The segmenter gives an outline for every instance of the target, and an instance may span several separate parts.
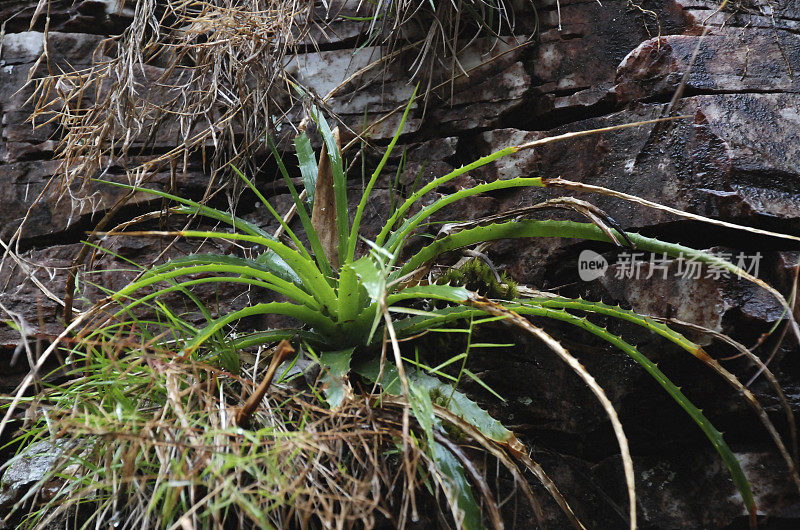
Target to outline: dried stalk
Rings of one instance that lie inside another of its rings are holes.
[[[240,427],[246,427],[252,415],[262,400],[272,382],[278,367],[288,356],[296,352],[287,340],[282,340],[275,349],[271,362],[263,379],[255,391],[246,402],[243,407],[237,411],[235,418],[236,425]]]

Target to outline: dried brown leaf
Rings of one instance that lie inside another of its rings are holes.
[[[319,159],[315,196],[311,220],[313,227],[316,231],[325,254],[335,271],[339,266],[338,236],[336,213],[336,203],[334,191],[334,183],[330,157],[329,158],[327,148],[324,144]],[[335,142],[338,148],[341,149],[341,142],[339,129],[337,126],[333,131]]]

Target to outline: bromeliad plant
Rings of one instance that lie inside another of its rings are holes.
[[[185,293],[205,315],[207,323],[199,328],[179,319],[161,306],[172,332],[160,347],[179,350],[185,363],[219,361],[229,372],[238,373],[238,351],[290,339],[315,355],[323,368],[321,391],[332,410],[346,408],[352,397],[346,374],[353,372],[381,386],[384,405],[400,407],[414,416],[420,432],[410,438],[406,426],[401,440],[406,452],[411,438],[422,448],[423,457],[448,478],[440,480],[456,522],[467,528],[479,528],[487,520],[498,526],[497,510],[482,491],[484,515],[470,489],[468,462],[456,457],[459,450],[445,436],[444,424],[456,425],[461,433],[476,440],[515,471],[509,453],[541,480],[575,527],[583,527],[562,496],[514,435],[451,385],[433,376],[438,370],[405,369],[399,341],[464,320],[481,321],[503,320],[540,339],[584,380],[608,414],[621,450],[629,496],[630,528],[636,528],[635,489],[632,463],[623,429],[612,404],[594,378],[554,337],[524,318],[528,315],[562,322],[588,332],[623,351],[649,373],[698,425],[726,464],[754,523],[756,508],[750,484],[719,431],[664,373],[631,343],[586,318],[592,314],[621,320],[658,334],[708,365],[743,395],[762,420],[787,463],[799,490],[793,420],[787,408],[794,455],[788,450],[758,401],[736,378],[690,339],[649,317],[598,302],[566,298],[521,287],[507,290],[518,298],[497,302],[457,285],[441,285],[429,281],[429,269],[434,260],[446,252],[500,239],[543,237],[580,238],[681,257],[720,267],[762,285],[761,281],[714,255],[620,230],[602,211],[583,201],[565,197],[475,222],[445,225],[434,240],[401,262],[407,241],[438,212],[453,203],[482,193],[513,188],[563,186],[645,202],[608,190],[552,179],[522,177],[485,183],[444,196],[410,214],[430,192],[462,174],[518,151],[575,136],[599,132],[573,133],[500,150],[427,183],[398,205],[364,256],[356,256],[362,219],[372,192],[395,147],[412,104],[403,113],[401,125],[366,184],[350,223],[344,162],[335,135],[320,113],[314,113],[324,144],[319,164],[305,133],[294,139],[305,192],[299,193],[273,145],[273,151],[309,243],[308,248],[246,175],[238,174],[279,223],[291,243],[285,243],[248,221],[199,203],[156,190],[140,190],[180,203],[173,212],[204,217],[229,225],[231,231],[127,232],[134,235],[210,238],[248,243],[263,251],[253,258],[212,254],[196,254],[171,260],[151,269],[108,299],[121,305],[108,322],[114,323],[171,293]],[[224,283],[244,284],[282,296],[283,301],[263,302],[214,318],[190,292],[194,285]],[[290,316],[303,324],[298,327],[231,334],[230,327],[246,317],[268,314]],[[543,208],[566,208],[586,216],[590,222],[525,219],[528,215]],[[106,336],[117,324],[108,324],[82,335],[87,344]],[[382,350],[393,352],[393,364],[366,354]],[[438,301],[438,306],[421,308],[415,301]],[[768,369],[751,353],[751,358],[774,381]],[[765,286],[787,307],[781,294]]]

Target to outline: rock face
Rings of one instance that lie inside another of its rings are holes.
[[[448,191],[480,182],[524,176],[557,177],[616,190],[703,216],[796,235],[800,233],[800,7],[797,2],[736,4],[721,11],[711,1],[655,0],[640,4],[620,1],[542,0],[534,12],[520,6],[516,38],[477,40],[461,55],[461,68],[468,72],[425,102],[417,102],[401,140],[407,154],[398,182],[407,189],[503,147],[559,134],[673,115],[681,119],[566,140],[513,155],[458,178]],[[37,0],[10,0],[0,5],[0,21],[7,24],[0,54],[0,241],[7,242],[25,220],[15,257],[7,253],[0,267],[2,308],[41,341],[63,329],[64,278],[85,234],[124,193],[116,188],[96,186],[92,202],[72,203],[50,178],[57,173],[58,129],[52,124],[34,129],[29,121],[31,86],[26,83],[44,48],[45,13],[33,21]],[[487,250],[492,261],[522,283],[627,306],[650,315],[691,322],[752,346],[783,317],[779,302],[753,284],[706,268],[688,271],[686,263],[572,240],[500,241]],[[557,328],[618,407],[631,442],[639,487],[641,527],[657,529],[745,527],[744,512],[728,474],[695,426],[649,377],[620,354]],[[611,431],[584,385],[538,344],[522,342],[504,358],[478,358],[474,370],[509,400],[492,410],[533,448],[580,516],[597,528],[625,528],[623,481]],[[697,362],[646,334],[621,326],[614,330],[640,346],[705,410],[739,456],[752,482],[766,528],[794,528],[800,525],[800,501],[765,430],[738,396]],[[579,194],[607,212],[624,229],[715,252],[736,260],[783,293],[791,292],[800,258],[800,246],[790,241],[713,227],[603,195]],[[334,15],[354,13],[356,2],[333,2],[342,12],[316,2],[316,16],[331,20],[318,48],[299,49],[287,59],[287,70],[322,96],[382,54],[378,47],[360,47],[367,25]],[[105,36],[119,34],[131,21],[134,2],[51,0],[48,45],[50,68],[89,66],[95,49]],[[355,130],[406,104],[414,88],[408,81],[408,63],[401,58],[385,74],[362,77],[331,98],[331,109]],[[533,189],[484,196],[441,212],[438,221],[468,220],[574,193],[556,189]],[[753,351],[765,359],[775,352],[771,367],[788,394],[795,415],[800,408],[800,352],[789,334],[779,343],[781,329]],[[150,185],[199,199],[208,181],[200,155],[177,170],[157,173]],[[0,392],[10,392],[28,368],[24,356],[15,356],[20,336],[12,327],[0,323]],[[393,158],[365,215],[366,234],[375,234],[393,196],[392,183],[399,160]],[[145,265],[159,258],[168,242],[123,238],[110,247],[118,255]],[[97,271],[125,265],[113,255],[96,254],[82,276],[111,288],[120,287],[130,276]],[[610,264],[606,272],[588,283],[579,277],[578,258],[583,250],[593,250]],[[787,432],[779,402],[762,378],[751,387],[783,434]],[[286,189],[267,171],[256,176],[279,210],[290,204]],[[120,222],[163,206],[142,194],[116,215]],[[370,130],[373,141],[386,141],[400,122],[397,113]],[[240,200],[238,214],[269,227],[263,213],[247,198]],[[139,155],[157,155],[178,141],[164,132]],[[706,335],[692,336],[721,358],[733,353]],[[216,309],[221,313],[247,302],[248,293],[236,292]],[[754,370],[736,358],[725,365],[746,381]],[[195,250],[183,242],[167,250],[171,257]],[[122,180],[124,171],[118,166],[104,178]],[[91,287],[81,294],[90,300],[100,295]],[[533,41],[527,39],[539,19],[539,32]],[[670,103],[683,81],[682,98]],[[554,515],[553,528],[566,524]]]
[[[63,447],[45,442],[38,442],[29,446],[26,451],[15,458],[4,474],[3,479],[0,483],[0,506],[4,511],[8,510],[25,495],[30,488],[39,481],[45,478],[56,462],[63,454]],[[46,488],[47,494],[53,495],[58,489],[56,483]]]

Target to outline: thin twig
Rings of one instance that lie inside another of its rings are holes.
[[[290,355],[295,353],[294,349],[287,340],[282,340],[275,349],[271,362],[263,379],[259,385],[244,405],[237,412],[235,418],[236,425],[240,427],[246,427],[253,413],[261,402],[268,389],[271,384],[279,365]]]

